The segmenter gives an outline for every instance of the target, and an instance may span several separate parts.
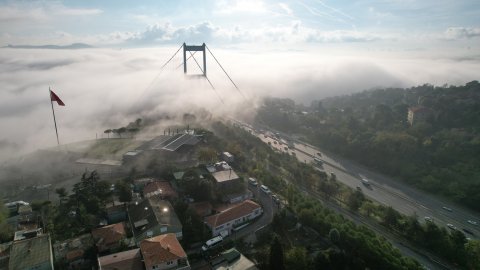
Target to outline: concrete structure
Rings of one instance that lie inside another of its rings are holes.
[[[122,242],[126,237],[125,225],[122,221],[121,223],[117,223],[94,229],[93,229],[91,233],[97,248],[100,253],[114,250],[120,247]]]
[[[143,269],[143,264],[141,256],[141,253],[139,248],[135,249],[116,253],[109,255],[103,256],[98,258],[98,270],[134,270]]]
[[[148,270],[185,270],[189,270],[190,266],[185,252],[174,234],[170,233],[143,240],[140,243],[140,249],[144,260],[145,268]]]
[[[428,120],[432,115],[432,110],[428,108],[420,106],[416,107],[412,107],[408,109],[408,114],[407,119],[411,126],[412,125],[413,125],[420,122],[424,122]]]
[[[243,202],[214,215],[206,217],[204,223],[210,228],[212,232],[212,236],[220,235],[221,231],[227,231],[229,235],[232,231],[232,230],[236,228],[249,222],[262,214],[263,210],[260,205],[250,200],[247,200]]]
[[[223,152],[222,155],[222,159],[227,162],[234,162],[234,156],[228,152]]]
[[[13,270],[53,270],[53,258],[51,242],[49,234],[44,234],[33,238],[17,241],[12,244],[10,252],[9,267],[8,269]]]
[[[171,204],[157,196],[153,196],[128,206],[129,219],[134,237],[136,242],[137,243],[147,238],[169,233],[174,233],[178,239],[182,239],[182,226]]]
[[[118,202],[114,202],[114,204],[110,206],[107,206],[106,210],[107,218],[108,223],[111,224],[127,221],[127,216],[126,205],[123,203]]]
[[[244,256],[237,250],[234,248],[221,252],[221,255],[210,262],[213,270],[256,270],[258,269],[253,262]]]

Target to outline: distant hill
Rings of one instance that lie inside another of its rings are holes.
[[[7,48],[26,49],[79,49],[94,48],[93,46],[83,43],[72,43],[74,44],[66,45],[12,45],[10,44],[6,46],[2,47],[3,48]]]

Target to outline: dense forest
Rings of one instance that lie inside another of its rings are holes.
[[[357,161],[369,167],[392,176],[429,192],[441,195],[480,212],[480,84],[475,80],[463,86],[438,86],[426,85],[404,89],[398,88],[370,90],[346,96],[335,97],[313,102],[308,106],[296,104],[293,100],[268,98],[258,112],[256,121],[282,131],[300,136],[307,141],[322,148]],[[411,122],[408,121],[409,109],[421,108],[429,113]]]

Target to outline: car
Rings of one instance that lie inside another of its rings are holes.
[[[463,231],[471,235],[475,235],[471,230],[464,228],[462,228]]]
[[[252,186],[256,186],[254,187],[258,186],[258,183],[256,179],[251,177],[248,179],[248,184]]]
[[[444,206],[441,208],[447,211],[452,212],[452,209],[448,207]]]
[[[280,201],[279,197],[278,196],[274,194],[273,196],[272,194],[272,200],[276,203],[278,204]]]
[[[457,229],[454,225],[449,223],[448,225],[447,223],[447,227],[450,229],[455,230]]]
[[[477,222],[470,220],[467,221],[467,222],[472,225],[476,226],[479,224]]]
[[[319,152],[317,152],[317,155],[321,157],[323,155]]]
[[[263,185],[260,186],[261,191],[268,195],[272,193],[271,192],[267,186]]]
[[[370,187],[370,183],[368,179],[364,178],[361,179],[362,183],[363,184],[368,187],[369,185]]]
[[[274,144],[277,144],[277,141],[274,141]]]
[[[433,222],[433,219],[431,217],[427,216],[425,216],[424,219],[428,222]]]

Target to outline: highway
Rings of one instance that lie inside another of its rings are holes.
[[[280,133],[281,140],[272,135],[278,132],[270,129],[269,132],[256,132],[250,127],[253,134],[279,151],[295,152],[297,159],[302,162],[309,163],[328,173],[333,172],[336,176],[337,180],[352,188],[360,187],[365,195],[371,199],[387,206],[391,206],[402,214],[409,215],[417,215],[420,222],[426,222],[424,217],[430,217],[438,225],[447,227],[446,224],[451,224],[464,233],[468,238],[475,239],[480,239],[480,214],[432,195],[411,187],[390,177],[372,171],[354,162],[347,160],[327,151],[323,151],[318,148],[297,140],[295,140],[294,149],[285,149],[286,145],[285,138],[289,138],[289,135]],[[360,180],[365,177],[371,183],[370,187],[364,186]],[[323,165],[319,165],[314,161],[314,157],[318,157],[323,161]],[[468,219],[477,222],[477,226],[467,223]],[[473,235],[462,230],[464,228],[473,233]],[[266,130],[264,126],[262,130]]]

